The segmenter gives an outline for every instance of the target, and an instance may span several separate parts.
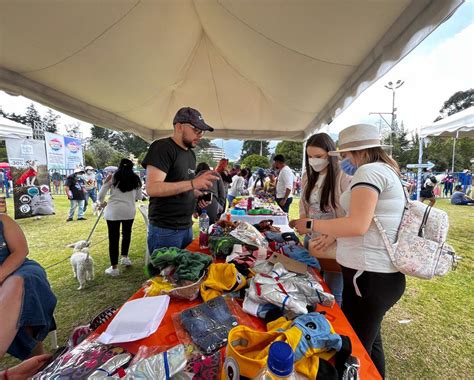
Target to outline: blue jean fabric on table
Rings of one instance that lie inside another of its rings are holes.
[[[205,353],[211,353],[226,345],[229,331],[234,327],[238,325],[237,321],[230,311],[223,297],[218,297],[196,307],[183,311],[180,315],[181,323],[186,331],[190,334],[192,341]]]
[[[311,256],[306,248],[300,246],[294,245],[287,245],[283,247],[283,252],[292,259],[299,261],[315,268],[319,271],[321,268],[319,262],[315,257]]]
[[[18,324],[19,329],[13,341],[7,351],[11,355],[19,359],[24,360],[28,358],[39,341],[44,340],[48,334],[53,323],[53,313],[56,306],[57,300],[50,286],[44,269],[36,262],[27,258],[10,276],[18,276],[23,278],[24,286],[22,306]],[[10,254],[4,238],[3,224],[0,220],[0,266]],[[26,332],[26,327],[33,327],[34,337]]]
[[[185,229],[170,229],[158,227],[150,223],[148,226],[148,232],[147,241],[149,252],[152,252],[156,249],[161,248],[176,247],[182,249],[186,248],[193,240],[193,236],[192,227]]]

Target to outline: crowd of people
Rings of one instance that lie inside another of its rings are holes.
[[[405,277],[392,263],[382,237],[372,221],[376,214],[393,244],[405,205],[403,185],[398,164],[383,150],[377,127],[364,124],[350,126],[339,133],[339,149],[328,134],[318,133],[308,139],[304,155],[306,171],[301,179],[293,173],[282,154],[275,155],[271,169],[257,169],[254,173],[237,165],[230,167],[228,159],[222,159],[213,171],[205,161],[197,164],[194,149],[205,134],[213,131],[197,110],[188,107],[178,110],[173,121],[173,136],[152,142],[142,164],[147,174],[145,192],[149,197],[147,244],[150,253],[159,248],[172,247],[185,248],[193,241],[192,219],[205,210],[213,224],[238,196],[250,194],[264,194],[273,198],[283,211],[288,212],[295,192],[300,193],[299,218],[289,223],[304,239],[304,246],[319,260],[325,280],[381,375],[385,375],[385,361],[381,335],[381,324],[385,314],[404,295]],[[6,351],[21,359],[44,352],[41,343],[54,322],[53,315],[56,299],[49,286],[44,270],[36,263],[26,258],[28,251],[26,240],[19,226],[5,214],[0,219],[0,242],[6,242],[0,252],[0,315],[6,316],[0,325],[0,358]],[[77,220],[83,220],[87,205],[96,203],[105,208],[104,216],[108,226],[110,266],[104,273],[111,276],[119,275],[118,263],[127,266],[133,264],[128,256],[137,200],[143,199],[142,180],[133,170],[133,162],[124,158],[116,171],[99,180],[99,173],[91,167],[76,170],[65,180],[64,189],[70,201],[70,210],[67,221],[72,221],[77,210]],[[454,204],[474,204],[458,184],[452,195]],[[52,180],[55,187],[61,179],[53,173]],[[432,176],[427,176],[425,186],[433,182]],[[120,229],[123,243],[119,252]],[[423,193],[422,197],[430,200],[429,194]]]

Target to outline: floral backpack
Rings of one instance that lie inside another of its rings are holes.
[[[450,269],[455,268],[460,257],[456,256],[453,247],[446,243],[449,226],[448,216],[445,211],[428,206],[421,202],[409,200],[404,187],[403,189],[406,201],[395,243],[391,244],[378,218],[374,215],[374,221],[380,232],[393,264],[398,270],[404,274],[424,279],[432,279],[435,275],[444,276]]]

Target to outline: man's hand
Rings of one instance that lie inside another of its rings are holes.
[[[218,180],[220,177],[218,173],[211,171],[207,171],[202,174],[196,177],[192,180],[193,182],[194,189],[199,189],[201,190],[208,189],[212,188],[214,181]]]
[[[296,229],[297,232],[302,235],[303,234],[313,232],[306,227],[308,221],[312,220],[308,218],[301,218],[303,219],[299,219],[290,221],[289,226],[292,228]]]
[[[109,173],[106,178],[104,182],[105,183],[107,183],[111,181],[113,177],[113,173]]]
[[[319,251],[324,252],[328,249],[328,247],[332,245],[336,240],[335,238],[327,235],[322,235],[310,240],[309,245],[309,249],[311,250],[315,250]]]
[[[281,199],[279,202],[279,205],[282,207],[284,207],[287,201],[287,199],[283,199],[285,198]]]
[[[210,205],[211,203],[212,202],[201,200],[198,201],[198,206],[202,209],[203,209]]]
[[[9,380],[23,380],[31,377],[37,373],[50,359],[53,355],[47,354],[35,356],[24,361],[16,366],[9,369],[7,373]]]

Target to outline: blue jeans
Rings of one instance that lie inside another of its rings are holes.
[[[276,198],[276,201],[282,210],[287,213],[289,212],[289,209],[293,199],[291,196],[290,198],[288,198],[284,206],[282,206],[281,207],[280,202],[283,198]]]
[[[78,219],[83,218],[84,214],[84,208],[85,200],[70,200],[70,204],[69,219],[73,219],[75,211],[77,207],[79,208],[78,213]]]
[[[193,240],[193,234],[192,227],[185,229],[170,229],[158,227],[150,223],[148,226],[148,231],[147,242],[150,253],[159,248],[176,247],[182,249],[186,248]]]
[[[85,199],[84,212],[86,211],[88,204],[88,202],[90,197],[94,203],[95,201],[96,203],[97,199],[96,189],[94,188],[95,189],[87,190],[87,192],[85,194]]]

